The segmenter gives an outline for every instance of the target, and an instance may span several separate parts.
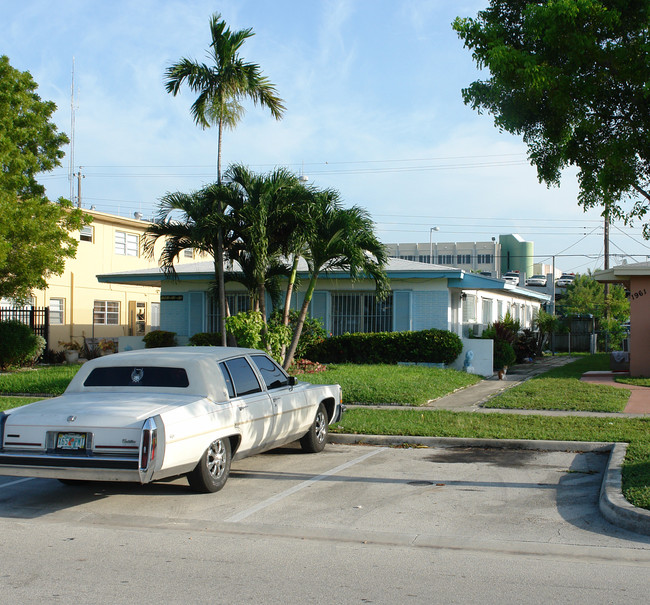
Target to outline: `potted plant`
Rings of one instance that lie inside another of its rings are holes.
[[[81,344],[73,340],[67,342],[59,342],[60,346],[62,346],[64,350],[65,361],[69,364],[77,362],[79,358],[79,354],[82,348]]]
[[[97,345],[100,355],[106,355],[115,353],[117,348],[117,344],[114,340],[110,339],[101,339]]]

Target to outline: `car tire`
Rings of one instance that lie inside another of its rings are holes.
[[[324,404],[320,403],[314,420],[308,432],[300,440],[301,447],[305,452],[312,453],[320,452],[324,449],[327,442],[328,432],[328,416]]]
[[[195,491],[202,493],[213,493],[222,489],[226,482],[229,474],[231,463],[231,446],[229,438],[222,438],[212,442],[202,456],[194,470],[190,472],[187,476],[190,487]]]

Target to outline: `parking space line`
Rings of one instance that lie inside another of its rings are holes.
[[[365,460],[387,449],[385,446],[367,453],[360,457],[345,463],[311,479],[302,482],[295,486],[261,502],[256,505],[233,516],[225,521],[231,523],[236,523],[265,508],[321,480],[333,475]]]
[[[14,485],[19,484],[23,482],[30,481],[34,479],[33,477],[26,477],[28,478],[24,478],[9,482],[0,484],[0,488],[8,487]]]

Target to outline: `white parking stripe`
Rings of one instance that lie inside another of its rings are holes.
[[[35,478],[29,477],[28,478],[24,478],[13,481],[6,483],[0,484],[0,488],[8,487],[13,485],[20,484],[20,483],[33,480]]]
[[[304,481],[297,485],[283,492],[265,500],[254,506],[227,519],[226,522],[235,523],[241,521],[251,515],[315,483],[350,467],[367,459],[372,456],[381,452],[389,448],[383,447],[372,451],[354,460],[345,463],[311,479]]]

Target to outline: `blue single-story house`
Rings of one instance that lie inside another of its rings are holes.
[[[435,328],[449,330],[461,336],[479,335],[487,325],[502,318],[508,312],[525,327],[529,327],[540,307],[549,301],[549,296],[530,289],[506,283],[502,280],[468,272],[451,267],[390,258],[386,269],[390,282],[391,293],[382,301],[376,300],[372,279],[352,280],[346,272],[334,269],[320,276],[311,302],[310,315],[321,319],[326,330],[334,335],[350,332],[402,331]],[[214,266],[212,260],[176,266],[178,280],[169,279],[157,268],[98,275],[99,282],[160,287],[160,329],[175,332],[180,344],[196,333],[217,331],[218,321],[216,303],[208,291],[214,280]],[[248,295],[243,285],[230,281],[226,286],[229,309],[232,314],[248,308]],[[292,306],[297,309],[301,306],[308,278],[304,263],[298,270],[303,284],[293,296]]]

